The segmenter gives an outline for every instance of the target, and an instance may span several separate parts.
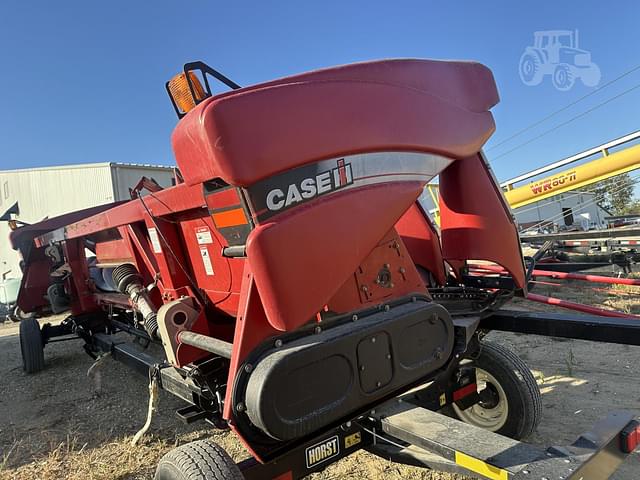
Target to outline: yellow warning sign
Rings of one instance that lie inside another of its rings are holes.
[[[352,434],[345,437],[344,441],[345,445],[345,449],[347,449],[351,447],[360,443],[361,441],[361,432],[356,432]]]

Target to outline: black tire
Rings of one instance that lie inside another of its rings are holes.
[[[32,312],[28,313],[23,311],[19,306],[18,307],[17,305],[13,311],[13,321],[17,322],[28,319],[35,318],[36,318],[36,314]]]
[[[503,391],[505,396],[498,401],[502,402],[506,401],[506,419],[500,427],[492,430],[499,434],[519,440],[527,438],[534,432],[540,420],[542,406],[540,390],[534,377],[524,362],[512,351],[501,345],[490,342],[482,342],[479,357],[473,360],[473,365],[492,376],[499,385],[498,389],[487,381],[487,388],[492,388],[497,396],[500,397],[499,388]],[[473,416],[469,409],[462,412],[452,409],[458,418],[471,424],[475,423],[468,418],[464,418],[460,415]],[[485,412],[489,412],[497,406],[488,404]],[[479,403],[475,411],[483,408],[484,403]],[[483,426],[478,422],[475,426]]]
[[[200,440],[183,445],[170,451],[162,457],[157,467],[154,480],[243,480],[243,476],[238,467],[224,449],[212,441],[208,440]]]
[[[19,332],[21,351],[24,371],[29,374],[41,371],[44,367],[44,346],[40,326],[36,318],[28,318],[20,322]]]

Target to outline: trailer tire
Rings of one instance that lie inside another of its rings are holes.
[[[21,351],[24,371],[29,374],[41,371],[44,367],[44,346],[42,338],[41,328],[36,318],[28,318],[21,321],[19,327],[19,334]]]
[[[15,322],[19,322],[25,320],[33,318],[36,318],[36,314],[32,312],[26,313],[18,306],[17,305],[13,311],[13,316],[12,320]]]
[[[452,409],[456,417],[463,421],[518,440],[527,438],[534,432],[540,420],[542,407],[540,390],[533,375],[524,362],[514,353],[504,346],[490,342],[482,342],[479,355],[473,361],[479,381],[484,381],[497,400],[485,409],[482,402],[463,411],[453,404]]]
[[[199,440],[178,447],[170,451],[162,457],[157,467],[154,480],[240,480],[244,478],[238,467],[225,450],[211,440]]]

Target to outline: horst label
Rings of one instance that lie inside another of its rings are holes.
[[[326,440],[318,443],[309,447],[305,450],[306,464],[307,468],[311,468],[339,454],[339,443],[338,436],[334,436]]]

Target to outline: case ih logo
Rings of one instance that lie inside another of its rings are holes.
[[[307,468],[311,468],[339,454],[339,445],[338,436],[333,436],[333,437],[305,449],[306,463]]]
[[[563,174],[546,181],[536,183],[532,183],[530,186],[533,194],[535,195],[547,192],[565,184],[574,182],[577,178],[575,170],[566,174]]]
[[[288,185],[286,189],[276,188],[269,191],[266,196],[266,205],[269,211],[275,212],[313,198],[320,195],[333,191],[350,184],[354,182],[350,163],[345,163],[344,159],[337,160],[337,168],[319,173],[315,176],[304,178]]]

